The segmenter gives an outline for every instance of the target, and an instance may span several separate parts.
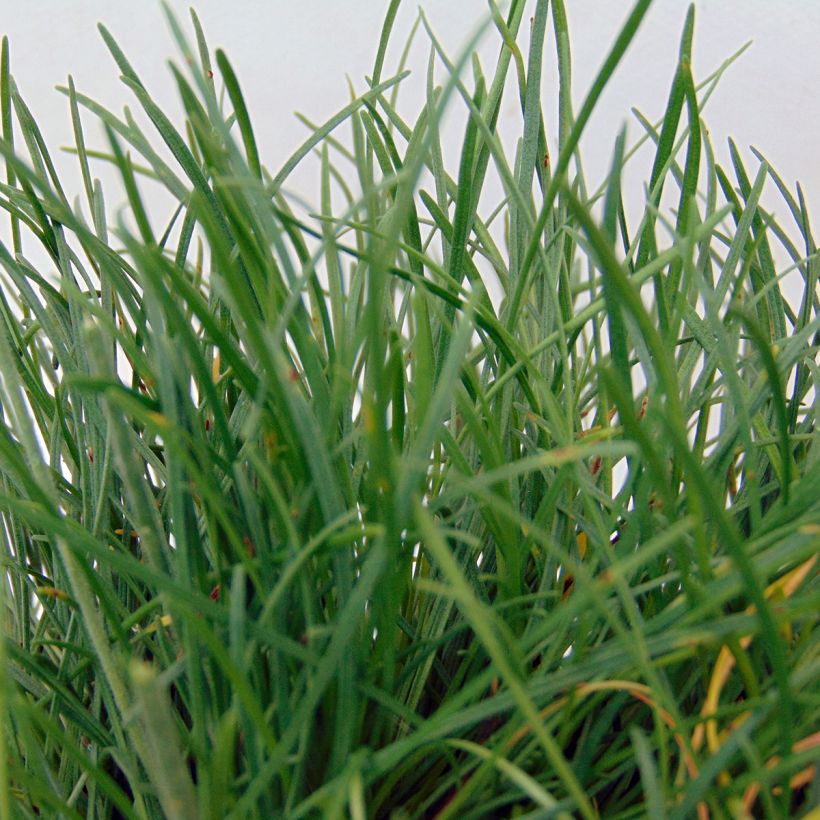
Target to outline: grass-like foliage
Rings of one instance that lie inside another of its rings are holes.
[[[371,76],[332,120],[317,126],[289,160],[260,157],[249,112],[226,54],[209,50],[195,15],[190,33],[168,15],[184,59],[173,73],[186,119],[163,114],[108,30],[100,29],[138,115],[108,111],[69,83],[65,89],[83,184],[79,197],[64,191],[35,120],[15,87],[4,41],[0,87],[5,174],[0,203],[9,220],[0,252],[0,506],[2,549],[1,817],[121,818],[580,818],[801,816],[817,798],[818,658],[817,630],[820,473],[817,408],[818,258],[802,191],[788,187],[759,154],[750,168],[732,144],[730,168],[718,163],[700,112],[723,69],[699,83],[692,75],[693,9],[685,20],[677,68],[662,119],[637,118],[653,156],[639,218],[623,205],[621,170],[635,153],[622,134],[612,147],[611,173],[595,191],[586,185],[578,147],[591,113],[646,13],[650,1],[637,1],[578,108],[572,100],[565,0],[516,0],[503,12],[493,3],[482,36],[498,40],[498,61],[488,69],[473,54],[449,58],[422,15],[414,33],[431,43],[426,102],[406,120],[397,103],[407,72],[387,70],[386,54],[400,0],[391,0]],[[445,111],[463,115],[460,159],[448,168],[439,128]],[[288,191],[290,173],[305,162],[315,169],[316,199],[308,206]],[[498,135],[499,111],[515,103],[521,128],[513,144]],[[542,96],[544,50],[557,42],[556,87]],[[765,185],[780,190],[782,219],[760,206]],[[114,168],[123,184],[105,193],[94,174]],[[102,141],[83,129],[100,120]]]

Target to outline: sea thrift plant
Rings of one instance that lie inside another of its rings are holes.
[[[570,93],[570,36],[564,0],[490,2],[483,28],[463,53],[449,54],[421,13],[412,32],[393,31],[400,0],[390,0],[373,68],[328,122],[309,125],[305,143],[290,158],[263,156],[230,58],[209,48],[197,18],[169,21],[182,57],[170,73],[185,115],[166,115],[105,26],[100,27],[129,108],[108,111],[68,80],[64,89],[82,188],[65,190],[32,111],[13,80],[9,44],[3,41],[0,86],[3,236],[0,254],[0,533],[2,552],[0,675],[0,816],[82,818],[676,818],[802,817],[817,804],[820,464],[818,448],[818,259],[805,197],[759,154],[732,145],[722,165],[702,120],[703,108],[731,59],[711,75],[691,63],[695,8],[686,15],[668,100],[614,139],[606,178],[587,179],[578,147],[593,109],[647,13],[649,0],[636,2],[585,94]],[[387,60],[391,41],[416,35],[430,44],[426,78]],[[625,208],[621,179],[650,146],[641,213]],[[462,133],[457,163],[446,163],[440,127],[448,111]],[[315,197],[307,203],[290,189],[291,173],[304,166],[313,170]],[[518,130],[513,141],[499,135],[499,113],[513,104]],[[427,91],[419,110],[402,105],[402,88],[415,81]],[[478,36],[498,45],[491,65],[473,53]],[[764,188],[780,193],[777,213],[760,204]],[[554,41],[558,73],[544,70]],[[102,187],[113,167],[122,186]]]

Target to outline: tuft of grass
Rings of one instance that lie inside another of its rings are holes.
[[[719,165],[700,112],[724,69],[697,83],[691,64],[695,9],[688,11],[667,106],[657,122],[638,114],[643,142],[655,147],[640,219],[626,216],[620,178],[636,152],[623,131],[613,146],[611,172],[594,190],[586,182],[578,145],[593,109],[647,12],[649,0],[637,1],[578,108],[570,92],[570,41],[564,0],[491,4],[483,35],[498,39],[498,62],[484,67],[470,49],[451,58],[421,14],[414,31],[431,43],[425,104],[408,118],[397,102],[408,72],[388,67],[388,48],[400,0],[390,1],[372,75],[334,118],[315,126],[294,156],[267,164],[228,55],[210,50],[195,14],[190,33],[168,14],[184,63],[171,71],[186,115],[180,124],[161,111],[108,30],[99,29],[143,121],[106,110],[67,81],[67,98],[83,185],[78,199],[64,191],[36,122],[14,83],[5,39],[0,62],[1,151],[6,170],[0,201],[11,228],[0,248],[0,502],[2,557],[0,816],[88,818],[581,818],[802,816],[817,800],[820,469],[818,442],[818,256],[802,189],[791,190],[759,152],[752,167],[732,143],[730,168]],[[557,45],[558,122],[543,115],[542,66],[549,28]],[[440,125],[445,111],[462,111],[463,138],[456,167],[445,164]],[[290,174],[304,162],[316,170],[317,198],[307,206],[288,189]],[[521,134],[511,146],[496,131],[503,99],[518,100]],[[786,220],[760,206],[767,183],[782,194]],[[123,183],[112,195],[94,175],[114,168]],[[87,131],[89,118],[102,125],[103,147]]]

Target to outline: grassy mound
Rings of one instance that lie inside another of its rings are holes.
[[[368,83],[287,161],[263,162],[235,72],[223,52],[210,53],[195,15],[190,38],[172,18],[185,69],[173,73],[186,116],[179,125],[160,110],[107,29],[102,34],[145,123],[107,110],[67,85],[83,187],[78,199],[64,191],[36,123],[15,87],[4,42],[0,88],[6,181],[0,193],[11,227],[0,249],[0,532],[3,543],[0,816],[83,818],[581,818],[799,816],[817,800],[818,654],[817,629],[820,468],[817,421],[818,258],[805,205],[761,157],[750,169],[732,144],[732,168],[719,166],[699,112],[721,72],[696,84],[690,63],[694,15],[689,11],[665,114],[643,134],[654,150],[642,214],[629,220],[621,191],[622,168],[635,152],[622,133],[612,148],[611,174],[593,191],[585,182],[577,146],[594,107],[646,13],[648,0],[637,2],[578,110],[571,102],[569,37],[563,0],[514,1],[504,16],[493,3],[484,36],[498,38],[498,60],[488,71],[469,53],[452,60],[420,17],[431,46],[426,103],[407,120],[397,104],[406,71],[388,72],[384,59],[400,0],[392,0]],[[545,37],[552,26],[558,49],[558,122],[544,120],[541,93]],[[448,169],[439,129],[445,110],[464,115],[460,161]],[[318,194],[310,206],[288,193],[289,176],[302,162],[315,163]],[[511,146],[496,131],[503,99],[518,104],[521,134]],[[787,225],[759,205],[766,184],[780,189]],[[106,148],[93,151],[82,130],[92,116],[105,125]],[[114,165],[123,187],[106,198],[95,172]]]

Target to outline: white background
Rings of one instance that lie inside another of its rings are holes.
[[[729,71],[703,114],[720,158],[727,165],[726,137],[734,136],[753,175],[758,163],[744,150],[751,144],[759,147],[789,184],[800,179],[815,214],[820,206],[817,87],[820,80],[820,3],[794,0],[698,0],[694,62],[695,80],[704,78],[749,39],[755,43]],[[321,122],[348,102],[347,74],[360,92],[366,88],[363,77],[371,71],[387,0],[200,0],[195,4],[211,47],[224,46],[233,64],[248,102],[264,163],[273,174],[307,134],[292,114],[296,109]],[[118,81],[118,72],[95,27],[97,20],[105,21],[158,103],[177,111],[176,95],[165,60],[177,54],[159,3],[152,0],[45,0],[34,3],[0,0],[0,27],[10,37],[13,75],[21,92],[42,127],[51,150],[72,142],[67,100],[53,89],[71,73],[79,90],[119,112],[124,104],[138,107],[129,90]],[[632,138],[642,133],[629,110],[635,105],[653,120],[662,114],[676,62],[679,37],[688,4],[679,0],[656,0],[632,47],[600,103],[583,143],[588,183],[597,183],[604,176],[619,126],[628,121]],[[632,3],[600,0],[567,0],[574,64],[573,87],[577,108]],[[431,24],[453,57],[487,11],[483,0],[427,0],[423,4]],[[422,101],[429,42],[422,30],[417,36],[403,110],[412,122]],[[418,5],[412,0],[401,6],[384,74],[389,77],[416,15]],[[556,84],[550,52],[543,80],[545,115],[554,117]],[[64,154],[59,164],[70,192],[80,192],[75,159]],[[498,37],[489,31],[481,50],[485,73],[491,75]],[[315,180],[298,176],[294,181],[311,200],[316,200]],[[786,206],[771,192],[764,202],[787,222]],[[176,0],[170,4],[189,32],[186,1]],[[509,118],[520,116],[513,95],[507,95],[503,115]],[[106,147],[87,116],[90,147]],[[448,148],[451,167],[457,159],[457,142]],[[647,177],[651,155],[643,160],[642,177]]]

